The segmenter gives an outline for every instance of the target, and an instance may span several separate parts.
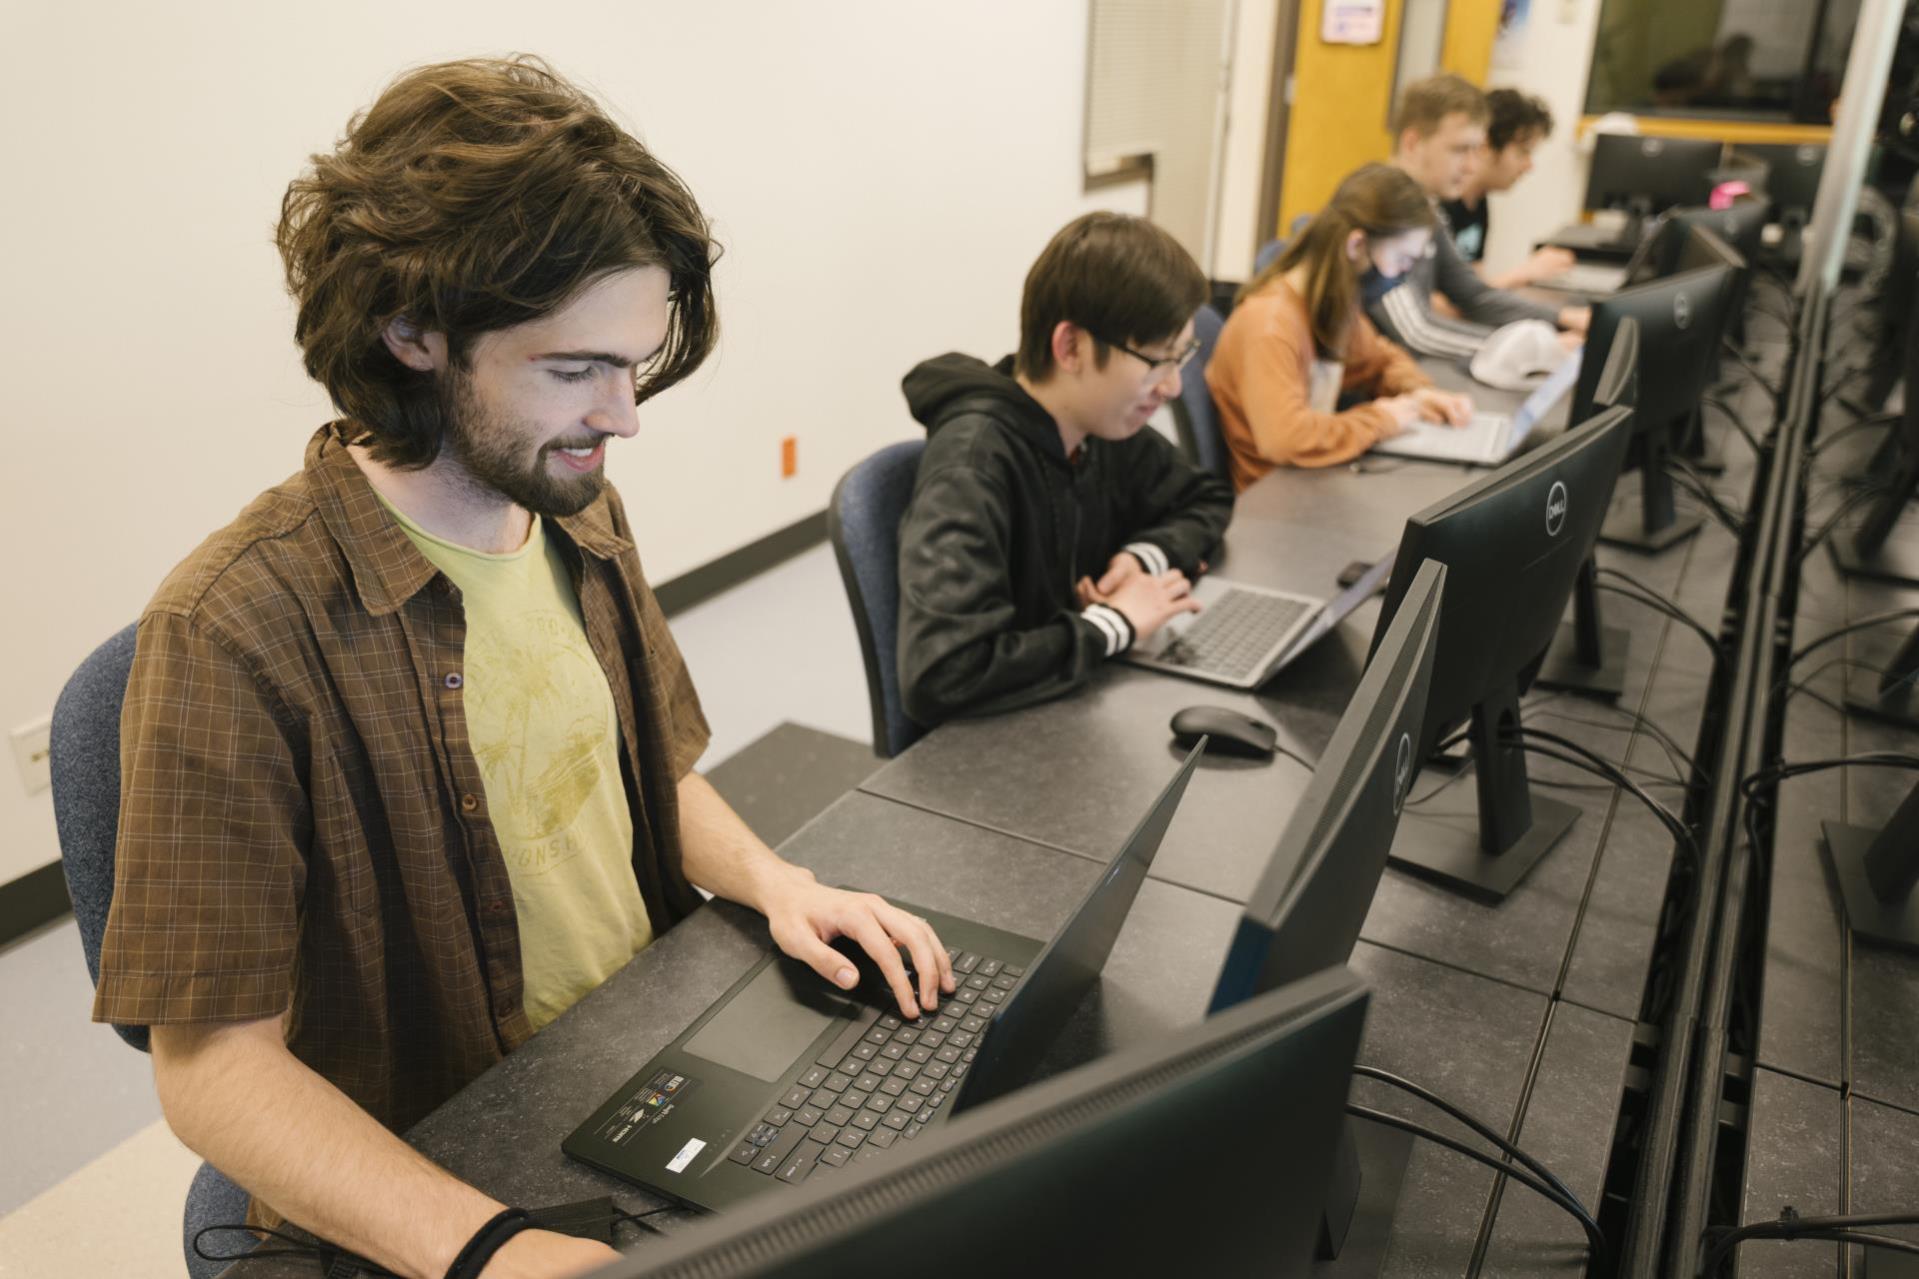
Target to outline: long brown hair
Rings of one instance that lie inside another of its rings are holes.
[[[1375,163],[1361,167],[1342,181],[1327,204],[1278,258],[1241,289],[1240,298],[1250,296],[1301,263],[1305,266],[1304,298],[1314,339],[1323,355],[1341,356],[1358,306],[1360,268],[1347,257],[1347,241],[1355,229],[1374,241],[1437,225],[1429,200],[1410,176],[1394,166]]]
[[[433,374],[414,372],[390,354],[380,336],[396,317],[445,334],[452,359],[463,368],[477,337],[554,313],[602,276],[629,267],[662,266],[670,277],[671,316],[665,346],[639,374],[635,398],[643,400],[692,373],[712,349],[718,329],[709,272],[717,253],[702,212],[679,178],[579,90],[532,56],[432,64],[403,75],[351,123],[335,153],[317,156],[286,192],[276,238],[298,311],[295,332],[309,374],[325,385],[338,409],[370,432],[373,457],[401,469],[424,466],[438,455],[445,424]]]

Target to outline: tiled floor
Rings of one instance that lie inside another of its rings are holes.
[[[184,1274],[179,1238],[180,1206],[198,1159],[178,1144],[161,1120],[146,1058],[88,1019],[91,989],[74,923],[69,918],[0,952],[0,1002],[16,1032],[0,1056],[0,1118],[6,1133],[0,1167],[0,1276],[110,1275],[176,1278]],[[786,721],[867,742],[871,719],[857,642],[831,550],[823,545],[672,619],[672,628],[699,688],[713,734],[701,768],[710,770]],[[857,772],[859,753],[841,744],[820,744],[821,758],[785,762],[797,774]],[[768,818],[784,828],[792,818],[782,811]],[[787,729],[781,740],[806,741]],[[735,781],[752,787],[736,766]]]

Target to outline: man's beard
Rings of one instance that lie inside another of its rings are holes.
[[[444,448],[477,486],[504,497],[536,515],[562,518],[580,513],[598,497],[604,485],[602,469],[556,477],[547,471],[548,459],[562,444],[578,445],[578,441],[559,440],[543,445],[528,459],[526,441],[536,433],[489,412],[474,393],[470,375],[450,368],[441,382],[440,409],[445,427]]]

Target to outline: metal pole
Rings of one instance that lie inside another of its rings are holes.
[[[1905,0],[1865,0],[1855,30],[1842,89],[1840,108],[1829,147],[1794,290],[1803,296],[1816,277],[1828,292],[1836,289],[1881,106],[1886,90],[1905,8]]]

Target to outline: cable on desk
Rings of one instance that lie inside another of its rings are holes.
[[[1606,1240],[1596,1221],[1576,1202],[1563,1197],[1547,1183],[1527,1171],[1474,1149],[1465,1143],[1400,1117],[1348,1101],[1346,1108],[1347,1114],[1411,1134],[1479,1162],[1531,1189],[1575,1218],[1586,1234],[1594,1258],[1602,1262],[1608,1256]]]
[[[315,1261],[325,1275],[363,1273],[376,1279],[402,1279],[394,1273],[363,1257],[323,1241],[311,1242],[276,1229],[238,1225],[216,1224],[204,1227],[195,1232],[192,1241],[193,1252],[202,1260],[226,1263],[231,1267],[248,1262],[284,1257],[292,1257]],[[251,1251],[231,1253],[211,1253],[202,1241],[213,1232],[242,1232],[281,1241],[289,1246],[273,1248],[256,1248]]]
[[[1845,667],[1863,670],[1875,675],[1883,676],[1886,669],[1856,659],[1841,657],[1828,660],[1796,680],[1782,679],[1773,686],[1772,694],[1781,697],[1781,706],[1789,702],[1793,697],[1802,693],[1843,714],[1843,708],[1810,686],[1818,677],[1835,668]],[[1898,683],[1910,683],[1919,676],[1918,672],[1901,679]]]
[[[1778,1220],[1751,1223],[1738,1228],[1725,1228],[1706,1256],[1699,1273],[1707,1279],[1714,1275],[1720,1262],[1742,1243],[1753,1240],[1827,1240],[1870,1245],[1904,1253],[1919,1254],[1919,1244],[1891,1236],[1866,1233],[1861,1227],[1908,1225],[1919,1224],[1919,1215],[1909,1210],[1874,1214],[1802,1216],[1789,1206],[1781,1210]]]
[[[1354,1074],[1375,1080],[1401,1090],[1433,1106],[1463,1124],[1538,1175],[1571,1204],[1586,1212],[1584,1204],[1566,1184],[1541,1162],[1499,1134],[1490,1126],[1459,1106],[1444,1099],[1416,1083],[1394,1073],[1363,1064],[1354,1066]]]
[[[1705,477],[1682,458],[1675,456],[1668,459],[1664,472],[1683,489],[1702,503],[1717,522],[1737,536],[1743,535],[1744,513],[1731,507],[1713,490]]]
[[[1598,589],[1621,595],[1634,600],[1688,627],[1705,641],[1717,661],[1721,654],[1720,640],[1701,623],[1676,605],[1660,596],[1655,589],[1640,580],[1614,568],[1602,565],[1597,568],[1596,578],[1618,580],[1631,590],[1599,583]]]
[[[1740,780],[1742,795],[1751,800],[1758,788],[1767,784],[1813,773],[1846,767],[1894,767],[1919,770],[1919,757],[1897,752],[1869,752],[1854,756],[1798,761],[1782,761],[1771,767],[1760,770]]]
[[[1676,775],[1681,774],[1697,777],[1700,771],[1695,760],[1666,731],[1645,715],[1608,703],[1592,703],[1597,708],[1609,709],[1634,722],[1630,723],[1610,723],[1568,715],[1562,712],[1539,709],[1533,713],[1587,727],[1609,731],[1626,732],[1641,728],[1662,748]],[[1522,723],[1526,717],[1526,708],[1522,708]]]
[[[1735,344],[1728,340],[1724,347],[1735,360],[1769,396],[1777,399],[1780,393],[1780,388],[1772,382],[1751,358]]]
[[[1801,562],[1841,525],[1845,518],[1859,506],[1878,497],[1882,491],[1883,485],[1870,484],[1845,498],[1835,513],[1806,539],[1797,552],[1797,558]]]
[[[1867,429],[1886,427],[1900,420],[1901,413],[1882,413],[1861,418],[1839,427],[1829,435],[1811,443],[1804,452],[1804,458],[1808,464],[1829,446],[1851,434]]]
[[[1703,862],[1703,853],[1693,832],[1673,813],[1614,765],[1573,740],[1560,735],[1520,726],[1501,734],[1501,742],[1593,772],[1611,781],[1632,795],[1666,827],[1676,840],[1690,850],[1695,868]],[[1550,748],[1525,740],[1530,738],[1573,753],[1570,757]]]
[[[1907,608],[1883,613],[1859,620],[1823,634],[1792,653],[1785,664],[1788,670],[1809,654],[1828,643],[1851,634],[1891,622],[1919,616],[1919,608]]]

